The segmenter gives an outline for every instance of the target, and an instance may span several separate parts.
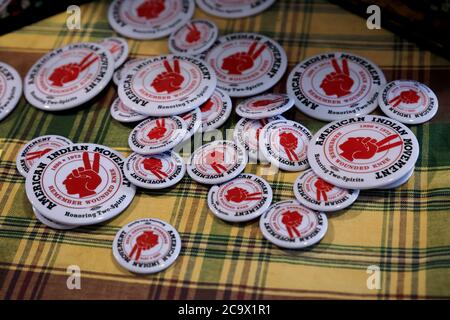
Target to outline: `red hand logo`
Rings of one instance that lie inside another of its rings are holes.
[[[155,88],[155,90],[159,93],[166,91],[167,93],[171,93],[175,91],[180,89],[184,79],[183,75],[181,74],[179,62],[176,58],[174,61],[174,70],[166,59],[163,63],[166,70],[156,76],[151,85]]]
[[[225,58],[224,58],[221,69],[228,71],[229,74],[238,75],[242,74],[242,72],[247,70],[253,67],[255,59],[259,57],[266,47],[264,44],[256,51],[257,43],[255,40],[251,45],[248,52],[238,52],[231,55]]]
[[[280,134],[280,144],[284,149],[284,150],[290,161],[297,161],[300,159],[299,158],[295,152],[296,147],[297,149],[298,143],[298,139],[290,132],[284,132]]]
[[[148,132],[147,137],[150,139],[161,139],[164,135],[166,133],[167,129],[165,125],[165,119],[163,118],[161,119],[157,119],[156,122],[156,126],[154,127]]]
[[[336,59],[332,58],[332,65],[335,71],[328,74],[323,80],[320,86],[325,92],[329,96],[336,95],[338,98],[347,95],[351,92],[350,90],[354,83],[353,79],[350,77],[348,65],[346,58],[342,59],[342,65],[343,69],[341,70],[338,64]]]
[[[163,0],[147,0],[137,7],[137,14],[140,18],[141,17],[148,19],[151,19],[158,18],[160,14],[164,11],[165,7],[165,1]]]
[[[27,161],[31,161],[32,160],[41,158],[42,156],[52,150],[54,150],[51,148],[48,148],[41,150],[27,153],[25,158]]]
[[[280,102],[284,101],[284,98],[282,97],[277,97],[279,98],[271,99],[264,99],[252,102],[252,107],[263,107]]]
[[[210,111],[213,106],[214,106],[214,101],[213,103],[212,99],[209,99],[208,101],[203,104],[200,108],[200,110],[202,113]]]
[[[162,162],[160,159],[156,158],[146,158],[143,162],[144,168],[149,171],[159,179],[162,180],[168,177],[166,173],[162,171]]]
[[[82,198],[96,194],[95,190],[100,184],[102,180],[99,174],[100,162],[100,153],[94,153],[94,158],[93,163],[91,168],[88,152],[83,152],[82,156],[83,160],[84,167],[80,167],[73,170],[66,178],[63,182],[67,190],[68,194],[79,194],[79,197]]]
[[[321,196],[323,199],[323,201],[327,201],[328,200],[327,196],[327,192],[331,191],[334,187],[333,185],[332,185],[320,178],[318,178],[314,184],[314,185],[316,188],[316,197],[317,201],[321,201]]]
[[[112,53],[113,54],[117,52],[122,47],[119,45],[115,44],[109,49],[110,53]]]
[[[301,236],[299,230],[298,232],[297,228],[301,223],[303,218],[301,214],[299,212],[295,211],[288,211],[284,213],[283,212],[281,222],[285,225],[289,234],[290,238],[294,238],[295,237],[293,233],[295,233],[297,237]]]
[[[186,36],[186,41],[189,43],[193,43],[199,41],[201,37],[201,33],[200,32],[194,24],[189,24],[191,25],[187,25],[187,27],[189,31],[187,35]]]
[[[377,153],[402,145],[402,141],[398,141],[391,144],[386,144],[394,139],[399,138],[399,135],[392,135],[385,138],[380,141],[378,141],[369,137],[355,137],[349,138],[343,143],[339,147],[343,152],[339,154],[350,161],[357,159],[370,159]]]
[[[394,103],[393,108],[397,107],[400,103],[411,104],[416,103],[419,101],[420,97],[417,92],[417,91],[410,89],[411,90],[402,91],[400,94],[389,101],[389,104]]]
[[[232,202],[240,203],[244,201],[247,201],[258,200],[262,199],[261,195],[262,193],[260,192],[250,193],[246,190],[242,188],[238,187],[235,187],[228,190],[226,195],[225,196],[226,200]]]
[[[89,61],[88,60],[92,57],[93,53],[89,53],[80,63],[69,63],[56,68],[49,77],[49,81],[51,81],[53,86],[62,87],[66,83],[70,82],[77,79],[80,73],[89,67],[93,63],[99,58],[97,57]]]
[[[158,244],[158,235],[154,233],[151,231],[144,231],[142,234],[137,237],[135,245],[134,245],[130,254],[130,258],[133,258],[133,255],[136,254],[135,261],[138,261],[140,257],[143,250],[148,250],[152,248]]]
[[[223,165],[224,161],[224,153],[219,151],[214,151],[206,155],[206,163],[209,165],[219,174],[226,171],[227,170],[225,166]]]

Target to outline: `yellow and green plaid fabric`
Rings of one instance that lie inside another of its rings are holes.
[[[211,19],[219,26],[221,34],[236,32],[258,32],[277,40],[286,50],[289,61],[289,70],[274,91],[284,92],[287,75],[291,68],[306,57],[326,51],[344,50],[367,57],[380,65],[389,80],[402,78],[415,79],[427,84],[437,93],[440,104],[438,115],[429,123],[411,127],[421,144],[421,153],[413,176],[407,184],[394,190],[364,190],[355,204],[349,209],[329,215],[329,229],[323,241],[307,250],[292,251],[278,248],[264,239],[256,221],[244,224],[228,224],[214,217],[206,205],[207,187],[194,182],[187,175],[176,187],[159,191],[138,190],[136,198],[128,209],[108,223],[61,232],[49,229],[35,219],[25,194],[23,177],[16,171],[15,158],[20,147],[34,137],[46,134],[64,135],[75,142],[92,142],[106,145],[128,154],[127,138],[132,127],[112,120],[108,108],[117,94],[113,84],[87,106],[58,113],[47,113],[31,107],[23,98],[16,110],[0,124],[0,297],[4,299],[201,299],[284,299],[307,298],[393,299],[416,298],[450,298],[450,141],[449,82],[450,62],[410,43],[385,30],[368,30],[365,20],[325,1],[298,1],[280,0],[263,14],[245,19],[227,20],[208,16],[197,8],[194,17]],[[95,1],[81,7],[82,30],[71,31],[66,28],[66,12],[0,37],[0,59],[16,67],[23,77],[37,59],[50,50],[72,42],[95,41],[114,35],[106,20],[108,1]],[[160,273],[146,276],[136,276],[119,267],[112,257],[111,244],[115,233],[128,222],[143,217],[154,217],[168,221],[179,230],[183,242],[180,257],[172,267]],[[274,191],[274,201],[293,198],[292,185],[298,173],[281,172],[267,177]],[[129,40],[132,57],[144,57],[168,53],[167,39],[150,41]],[[78,265],[81,271],[81,290],[69,290],[66,285],[69,265]],[[304,124],[315,133],[323,124],[293,109],[285,116]],[[368,266],[378,266],[380,271],[380,289],[368,289]],[[238,119],[234,113],[222,128],[232,128]],[[246,172],[259,173],[261,168],[249,164]]]

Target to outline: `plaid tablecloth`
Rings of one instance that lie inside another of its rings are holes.
[[[214,18],[196,9],[195,18],[208,18],[218,24],[221,34],[239,31],[259,32],[277,40],[286,50],[289,60],[289,70],[274,91],[283,92],[288,73],[295,64],[307,57],[324,51],[345,50],[367,57],[380,65],[388,79],[411,78],[427,83],[437,94],[440,104],[439,113],[430,123],[411,127],[421,143],[421,153],[413,177],[407,184],[397,189],[387,191],[377,190],[363,191],[355,204],[349,209],[329,215],[329,230],[321,243],[307,250],[297,251],[283,250],[266,241],[260,233],[257,221],[241,225],[225,223],[211,215],[206,203],[207,187],[194,182],[187,176],[174,188],[158,191],[139,190],[131,206],[119,216],[105,224],[61,232],[49,229],[35,219],[25,194],[23,177],[16,171],[15,156],[20,147],[34,137],[45,134],[59,134],[78,142],[92,142],[106,145],[128,154],[127,138],[132,127],[113,120],[109,114],[109,107],[116,95],[116,89],[112,84],[99,98],[84,107],[58,113],[46,113],[33,108],[22,99],[17,109],[0,124],[0,297],[4,299],[199,299],[367,298],[371,299],[450,298],[450,93],[449,88],[450,62],[415,46],[384,30],[367,30],[365,20],[324,1],[298,1],[280,0],[269,10],[253,18],[230,20]],[[108,1],[95,1],[82,7],[82,30],[72,32],[66,28],[66,12],[0,37],[0,59],[16,67],[23,77],[37,59],[50,50],[72,42],[97,40],[114,35],[106,19]],[[141,217],[154,217],[168,221],[179,230],[183,243],[180,257],[170,269],[154,275],[136,276],[120,268],[112,257],[111,244],[116,231],[126,223]],[[267,177],[274,191],[274,201],[293,198],[292,184],[299,173],[281,173]],[[144,57],[168,53],[167,39],[151,41],[129,41],[132,57]],[[78,265],[81,271],[81,290],[67,289],[67,266]],[[286,116],[302,123],[315,132],[324,124],[293,109]],[[368,289],[369,265],[380,270],[380,289]],[[234,113],[222,128],[232,128],[238,118]],[[260,168],[249,164],[247,172],[258,173]]]

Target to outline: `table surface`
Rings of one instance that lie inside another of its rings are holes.
[[[329,230],[321,243],[307,250],[296,251],[280,249],[265,240],[259,230],[257,221],[241,225],[225,223],[212,215],[206,204],[207,187],[194,182],[187,176],[175,187],[159,191],[139,190],[131,206],[119,216],[105,224],[61,232],[47,228],[36,220],[25,194],[24,179],[16,170],[15,157],[20,147],[34,137],[46,134],[60,134],[76,142],[91,142],[107,145],[128,155],[127,138],[132,126],[119,123],[110,117],[109,108],[117,93],[112,83],[99,98],[83,107],[59,113],[46,113],[32,107],[22,98],[17,109],[0,124],[0,298],[7,299],[268,299],[314,298],[386,299],[450,297],[450,112],[446,111],[450,103],[449,82],[450,62],[410,43],[385,30],[367,30],[365,20],[327,2],[293,1],[281,0],[263,14],[246,19],[228,20],[208,16],[197,7],[194,18],[205,18],[215,21],[222,34],[240,31],[262,33],[275,39],[285,48],[289,61],[288,72],[273,91],[284,92],[287,75],[295,64],[307,57],[321,52],[344,50],[367,57],[380,65],[388,80],[403,78],[415,79],[429,85],[439,97],[440,110],[433,120],[425,124],[411,127],[419,139],[421,153],[413,176],[407,184],[394,190],[364,190],[351,208],[329,215]],[[106,19],[108,1],[97,1],[82,6],[82,30],[70,31],[65,26],[66,12],[0,37],[0,60],[15,66],[23,77],[31,65],[41,56],[50,50],[72,42],[96,41],[114,34]],[[136,276],[119,267],[112,257],[111,244],[115,233],[128,222],[143,217],[153,217],[168,221],[179,230],[183,241],[180,257],[172,267],[156,275]],[[299,173],[282,172],[266,177],[274,190],[274,202],[293,198],[292,185]],[[132,57],[145,57],[168,53],[167,39],[148,41],[129,40]],[[306,125],[313,133],[325,124],[310,118],[293,108],[285,116]],[[67,266],[78,265],[81,271],[81,290],[69,290],[66,285],[68,277]],[[368,289],[369,266],[380,269],[380,289]],[[221,129],[232,128],[239,117],[234,113]],[[261,166],[248,165],[245,172],[260,173]]]

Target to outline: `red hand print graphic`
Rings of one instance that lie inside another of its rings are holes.
[[[282,217],[281,222],[285,225],[290,237],[290,238],[294,238],[294,232],[297,237],[301,236],[299,231],[297,229],[301,224],[303,218],[301,214],[299,212],[295,211],[286,211],[286,212],[282,214]]]
[[[51,81],[53,86],[62,87],[66,83],[73,81],[77,79],[81,72],[88,68],[91,64],[98,60],[98,57],[95,57],[89,61],[88,61],[93,55],[93,53],[89,53],[80,63],[69,63],[56,68],[49,77],[49,81]]]
[[[343,143],[339,147],[343,152],[339,154],[350,161],[357,159],[370,159],[377,153],[402,145],[403,143],[402,141],[398,141],[391,144],[388,144],[390,141],[400,137],[395,134],[385,138],[380,141],[378,141],[369,137],[355,137],[349,138]]]
[[[212,108],[214,105],[214,101],[213,103],[212,99],[209,99],[208,101],[203,104],[200,108],[200,111],[204,113],[205,112],[209,112]]]
[[[134,260],[138,261],[140,257],[143,250],[148,250],[152,248],[158,244],[158,235],[154,233],[151,231],[145,231],[140,235],[138,236],[130,254],[130,258],[133,258],[133,255],[137,255],[136,256]]]
[[[160,139],[165,136],[163,135],[166,133],[167,129],[165,125],[165,119],[163,118],[161,119],[157,119],[156,122],[156,126],[154,127],[148,132],[147,137],[150,139]]]
[[[144,18],[149,19],[153,19],[158,18],[161,13],[165,10],[165,1],[163,0],[147,0],[140,4],[137,8],[137,15]]]
[[[163,63],[166,70],[156,76],[151,85],[155,88],[155,90],[159,93],[166,91],[167,93],[171,93],[175,91],[180,89],[184,79],[180,69],[179,60],[174,59],[174,70],[166,59]]]
[[[41,158],[42,156],[52,150],[54,149],[49,148],[45,148],[45,149],[32,152],[28,152],[25,157],[27,161],[31,161],[32,160]]]
[[[113,54],[120,50],[121,46],[116,44],[115,44],[109,49],[110,53],[112,53]]]
[[[205,159],[207,164],[209,165],[219,174],[226,171],[228,169],[223,165],[224,161],[224,153],[216,150],[207,154]]]
[[[226,200],[232,202],[240,203],[244,201],[247,201],[258,200],[262,199],[261,195],[262,193],[260,192],[250,193],[246,190],[242,188],[238,187],[235,187],[228,190],[226,195],[225,196]]]
[[[186,36],[186,41],[189,43],[193,43],[199,41],[201,37],[201,33],[200,32],[194,24],[189,24],[191,25],[187,25],[187,27],[189,31],[187,35]]]
[[[283,97],[277,97],[279,98],[271,99],[264,99],[253,102],[252,103],[252,107],[256,107],[256,108],[260,107],[264,107],[269,105],[277,103],[282,102],[285,100]]]
[[[411,89],[409,90],[403,91],[397,96],[390,100],[389,103],[390,104],[394,103],[393,108],[397,107],[400,103],[411,104],[416,103],[419,101],[420,97],[417,92],[417,91]]]
[[[350,76],[349,71],[348,64],[346,59],[342,59],[342,71],[339,66],[337,60],[333,58],[332,61],[332,65],[335,71],[328,74],[323,80],[320,86],[325,92],[325,94],[329,96],[336,95],[338,98],[349,94],[354,83],[354,80]]]
[[[265,49],[266,45],[263,44],[260,48],[256,50],[257,44],[258,44],[255,40],[251,45],[248,52],[238,52],[231,55],[225,58],[224,59],[222,65],[222,69],[228,71],[229,74],[237,75],[241,75],[245,71],[253,67],[255,59],[257,59]]]
[[[295,152],[296,147],[297,149],[298,143],[298,139],[290,132],[284,132],[280,134],[280,144],[284,149],[284,150],[290,161],[297,161],[300,159],[299,158]]]
[[[99,174],[100,162],[100,153],[94,153],[94,158],[92,167],[89,158],[89,152],[83,152],[82,156],[84,168],[83,166],[73,170],[66,178],[63,182],[67,190],[68,194],[78,194],[80,198],[82,198],[96,194],[95,190],[100,184],[102,180]]]
[[[155,176],[159,179],[162,180],[168,177],[166,173],[162,171],[162,162],[160,159],[156,158],[146,158],[143,162],[144,168],[149,171]]]
[[[327,201],[328,200],[327,193],[328,192],[330,191],[335,187],[332,185],[320,178],[318,178],[314,184],[314,185],[316,188],[316,197],[317,201],[321,201],[321,198],[323,198],[323,201]]]

